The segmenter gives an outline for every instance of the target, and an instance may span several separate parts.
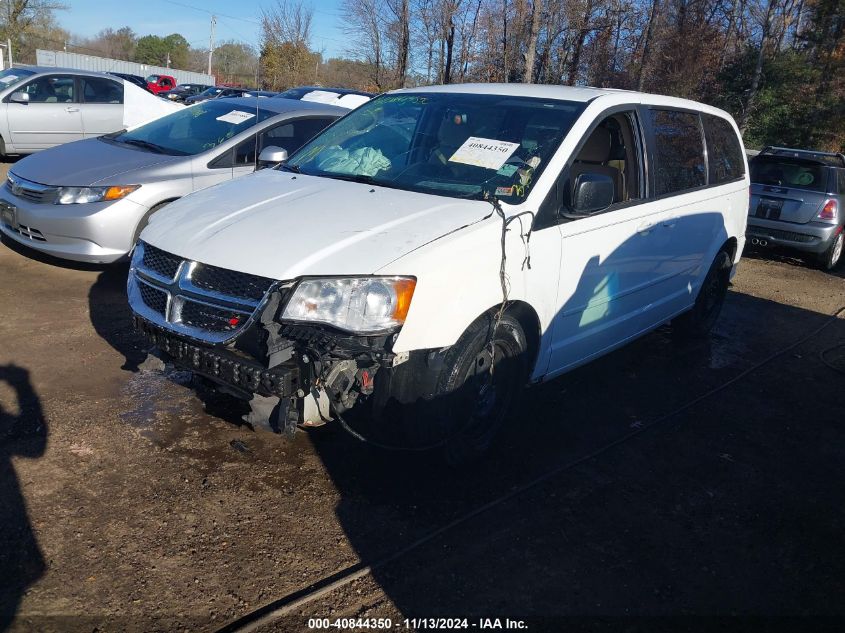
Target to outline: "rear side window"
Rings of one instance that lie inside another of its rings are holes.
[[[103,78],[85,77],[81,77],[83,97],[85,103],[123,104],[123,84]]]
[[[719,117],[705,114],[702,117],[708,155],[708,183],[712,185],[731,181],[742,177],[744,173],[743,151],[735,131],[728,121]]]
[[[822,192],[826,190],[827,183],[825,166],[811,161],[807,161],[785,157],[765,156],[758,156],[753,159],[750,167],[752,183],[802,189]]]
[[[704,149],[698,115],[688,112],[652,109],[650,115],[655,144],[656,196],[679,192],[701,186],[706,184]]]
[[[841,194],[845,194],[845,169],[837,169],[838,193]]]

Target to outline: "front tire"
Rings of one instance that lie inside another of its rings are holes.
[[[707,336],[717,321],[726,297],[730,279],[731,259],[728,253],[724,251],[720,251],[715,258],[705,278],[692,309],[675,319],[672,324],[674,332],[684,338],[703,338]]]
[[[843,249],[845,246],[845,232],[840,227],[840,232],[825,252],[821,253],[818,258],[818,264],[821,269],[827,271],[833,270],[842,262]]]
[[[495,314],[488,313],[471,325],[446,355],[444,367],[437,381],[434,397],[436,420],[426,421],[435,424],[436,431],[444,441],[443,454],[446,462],[452,465],[462,465],[476,460],[489,450],[502,427],[510,409],[520,394],[528,373],[527,344],[525,334],[518,320],[506,313],[502,316],[491,339],[490,334],[495,322]],[[489,374],[492,360],[494,373]]]

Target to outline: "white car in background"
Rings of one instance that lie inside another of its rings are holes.
[[[0,156],[11,154],[29,154],[65,143],[110,133],[154,119],[182,107],[157,98],[124,80],[101,73],[67,69],[29,66],[13,68],[0,72]]]

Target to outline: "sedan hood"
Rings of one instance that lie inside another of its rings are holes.
[[[131,172],[170,162],[174,162],[186,158],[181,156],[168,156],[131,148],[93,138],[64,144],[30,155],[16,163],[11,169],[17,176],[38,183],[54,186],[82,186],[135,184],[128,182],[118,182],[118,177]]]
[[[140,237],[146,242],[184,258],[225,268],[283,280],[305,275],[333,275],[370,274],[418,247],[490,216],[493,208],[485,202],[454,199],[326,178],[319,178],[272,170],[264,171],[200,191],[172,203],[155,215]]]

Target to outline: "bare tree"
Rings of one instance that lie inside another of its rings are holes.
[[[525,64],[523,80],[526,84],[533,82],[536,50],[540,27],[540,19],[542,11],[542,0],[533,0],[532,5],[532,17],[530,30],[525,57]]]

